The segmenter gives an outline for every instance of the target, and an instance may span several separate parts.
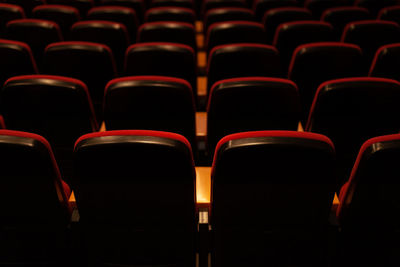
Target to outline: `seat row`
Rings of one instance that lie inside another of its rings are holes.
[[[183,136],[171,133],[152,131],[113,131],[84,135],[76,141],[74,151],[75,173],[70,183],[75,193],[79,217],[71,215],[73,208],[68,200],[71,193],[69,186],[62,180],[49,143],[39,135],[23,132],[0,130],[1,198],[1,215],[0,264],[52,264],[56,266],[107,266],[156,265],[195,266],[195,255],[202,251],[197,240],[199,218],[196,209],[196,177],[190,144]],[[327,264],[330,225],[329,216],[337,183],[335,176],[335,148],[330,139],[320,134],[285,131],[261,131],[242,133],[226,136],[218,143],[212,169],[212,198],[210,214],[212,266],[236,266],[269,264],[273,266],[292,266],[296,264]],[[340,252],[347,242],[375,248],[376,264],[393,259],[378,253],[382,247],[393,248],[396,244],[388,243],[388,236],[397,241],[399,236],[393,236],[399,229],[398,179],[399,171],[397,161],[400,151],[400,135],[396,134],[370,139],[362,146],[350,178],[342,189],[337,214],[345,241],[337,244]],[[78,241],[68,240],[71,216],[75,218],[72,227]],[[364,236],[369,245],[347,237],[354,235]],[[352,255],[358,246],[346,253]]]
[[[104,94],[104,121],[106,130],[138,129],[167,131],[181,134],[190,141],[197,160],[199,149],[211,158],[219,140],[225,136],[233,133],[258,130],[289,130],[296,131],[302,115],[298,87],[291,81],[277,78],[251,77],[228,79],[217,82],[212,88],[207,108],[207,141],[206,152],[201,149],[196,134],[196,120],[194,99],[190,84],[183,80],[169,77],[151,76],[133,76],[111,80],[106,87]],[[320,85],[315,95],[307,120],[303,125],[306,131],[320,133],[330,137],[336,146],[340,171],[337,175],[342,183],[349,173],[357,152],[364,141],[375,136],[396,133],[400,130],[400,83],[391,79],[363,77],[365,78],[348,78],[328,81]],[[13,77],[6,82],[0,94],[0,109],[7,129],[20,130],[40,134],[47,138],[55,149],[56,156],[65,177],[72,177],[72,156],[73,142],[82,134],[99,131],[86,84],[78,80],[58,76],[30,75]]]

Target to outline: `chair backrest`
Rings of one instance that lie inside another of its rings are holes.
[[[74,7],[70,6],[60,5],[41,5],[36,7],[32,11],[32,17],[38,19],[48,20],[57,23],[65,39],[69,38],[69,33],[71,26],[75,23],[80,20],[80,14],[78,9]]]
[[[178,43],[190,46],[196,51],[196,34],[195,29],[193,24],[181,22],[174,22],[158,21],[156,22],[148,22],[141,25],[138,30],[137,40],[139,43],[156,42],[163,42]]]
[[[183,22],[187,23],[194,24],[196,19],[196,15],[193,9],[182,7],[155,7],[147,10],[145,14],[145,21],[147,22],[164,21],[168,21]]]
[[[325,10],[321,17],[321,20],[331,24],[334,28],[336,36],[341,37],[343,30],[347,24],[351,22],[365,20],[372,19],[372,16],[369,11],[365,8],[353,6],[346,6],[344,7],[336,7]]]
[[[313,19],[311,12],[307,8],[293,7],[284,7],[280,8],[275,8],[270,10],[265,13],[263,18],[263,22],[267,37],[267,42],[272,43],[277,29],[280,24],[289,22],[294,21],[309,21]]]
[[[50,44],[56,42],[62,41],[63,37],[60,29],[58,25],[51,21],[36,19],[21,19],[8,22],[6,28],[6,35],[8,39],[16,40],[27,43],[31,48],[34,56],[40,67],[41,66],[43,54],[45,47]]]
[[[156,42],[154,43],[144,43],[131,45],[127,50],[125,58],[125,75],[128,76],[149,75],[166,76],[178,78],[181,78],[187,81],[191,84],[194,94],[197,98],[196,71],[195,53],[193,49],[186,45],[173,43]]]
[[[293,82],[283,79],[260,77],[250,77],[246,78],[236,78],[218,81],[211,88],[207,110],[207,142],[210,154],[212,154],[219,140],[225,136],[233,133],[249,131],[264,130],[297,130],[300,114],[300,104],[297,87]]]
[[[133,44],[136,40],[136,37],[138,25],[139,24],[138,19],[136,13],[134,9],[128,7],[118,6],[98,6],[90,9],[87,15],[87,19],[92,20],[99,20],[116,22],[121,23],[125,26],[130,38],[130,40]]]
[[[295,21],[291,22],[280,24],[276,30],[273,42],[273,44],[278,50],[281,56],[283,66],[286,71],[289,66],[290,61],[292,57],[293,53],[298,46],[309,43],[319,42],[323,42],[336,41],[337,39],[334,34],[333,27],[329,23],[318,21]]]
[[[49,144],[43,137],[30,133],[7,130],[0,130],[0,150],[1,170],[0,181],[1,219],[0,261],[2,265],[56,265],[70,263],[67,236],[72,209],[68,201],[71,192],[69,186],[62,180],[53,154]]]
[[[382,20],[391,21],[395,22],[399,24],[400,22],[400,6],[398,5],[396,6],[392,6],[384,8],[381,9],[378,15],[378,20]]]
[[[99,261],[111,262],[161,265],[176,264],[180,266],[194,266],[194,258],[195,254],[194,241],[196,230],[195,207],[195,174],[193,158],[189,142],[181,135],[166,132],[125,130],[127,131],[113,131],[90,134],[83,136],[75,143],[75,173],[73,185],[80,216],[80,220],[90,249],[98,248],[95,258]]]
[[[213,23],[229,21],[255,21],[255,17],[254,12],[250,9],[246,8],[232,7],[221,7],[223,8],[218,8],[210,9],[204,16],[204,32],[207,32],[208,29]]]
[[[350,178],[342,188],[340,195],[340,204],[337,211],[338,220],[344,228],[357,229],[362,231],[375,232],[393,232],[398,231],[400,224],[400,219],[399,214],[400,208],[399,189],[399,171],[397,158],[400,156],[400,134],[394,134],[392,135],[381,136],[370,139],[363,144],[354,165]]]
[[[10,21],[17,19],[21,19],[25,18],[25,13],[22,7],[18,5],[8,4],[4,3],[0,3],[0,36],[4,36],[5,34],[6,24]]]
[[[137,76],[133,77],[118,78],[111,81],[107,84],[105,91],[104,116],[107,130],[136,129],[140,129],[164,131],[178,133],[186,137],[191,143],[193,148],[196,148],[195,131],[195,104],[194,97],[191,86],[187,81],[181,79],[159,76]]]
[[[372,137],[400,132],[400,119],[397,115],[400,111],[400,83],[394,80],[379,78],[365,78],[351,78],[328,81],[320,85],[316,93],[310,112],[308,121],[305,130],[323,134],[329,137],[334,143],[337,151],[338,159],[338,174],[341,184],[348,177],[356,156],[363,142]]]
[[[352,0],[306,0],[304,4],[305,8],[309,9],[313,14],[316,19],[320,19],[322,13],[326,10],[333,7],[346,6],[351,6],[352,4]]]
[[[37,66],[30,47],[26,43],[15,41],[0,39],[0,58],[3,58],[0,62],[0,84],[3,85],[6,80],[11,77],[19,75],[30,74],[37,74],[38,72]]]
[[[376,53],[369,72],[369,76],[374,77],[380,77],[394,79],[400,81],[400,75],[396,70],[400,65],[400,44],[393,44],[385,45],[379,48]]]
[[[377,14],[378,14],[380,10],[386,7],[398,5],[400,3],[396,0],[380,0],[378,1],[374,0],[356,0],[355,3],[356,6],[367,8],[375,18]]]
[[[343,32],[342,39],[340,39],[344,42],[359,45],[363,52],[365,59],[365,64],[369,66],[370,65],[377,50],[382,46],[388,44],[396,43],[400,42],[400,27],[397,23],[389,21],[368,20],[366,21],[361,21],[348,23]]]
[[[209,54],[207,71],[208,85],[207,87],[209,92],[213,84],[217,81],[230,78],[247,77],[282,77],[279,53],[273,46],[258,44],[243,43],[241,44],[231,44],[214,47]]]
[[[298,1],[294,0],[254,0],[253,3],[252,9],[254,10],[256,17],[258,21],[261,21],[265,13],[272,9],[282,7],[295,7],[299,5]]]
[[[223,1],[215,0],[206,0],[202,2],[201,11],[201,15],[203,15],[204,16],[209,10],[217,8],[224,8],[231,7],[242,8],[246,8],[247,6],[246,1],[244,0],[227,0]]]
[[[185,8],[194,9],[195,8],[194,1],[192,0],[151,0],[150,3],[150,5],[152,8],[157,7],[181,7]]]
[[[47,5],[48,4],[57,5],[64,5],[73,7],[79,10],[79,11],[81,18],[85,18],[88,11],[95,5],[95,1],[93,0],[46,0]]]
[[[59,75],[76,78],[84,82],[88,87],[97,116],[101,118],[104,89],[107,82],[116,77],[116,70],[113,56],[110,48],[104,45],[96,43],[71,41],[69,42],[64,42],[54,43],[48,46],[45,51],[44,64],[45,74]]]
[[[141,22],[142,24],[144,15],[145,8],[145,4],[143,0],[100,0],[100,5],[109,6],[122,6],[131,8],[135,10],[135,11],[140,24]]]
[[[231,264],[237,266],[247,263],[257,265],[272,262],[278,258],[277,265],[295,259],[285,259],[281,256],[289,251],[291,256],[308,246],[314,235],[324,239],[335,188],[334,165],[334,148],[332,142],[325,136],[310,133],[290,131],[260,131],[234,134],[225,137],[217,144],[212,170],[212,198],[211,223],[214,234],[214,262],[225,266]],[[311,254],[312,259],[319,258],[318,254],[315,249],[311,252],[306,250],[301,255]]]
[[[338,78],[353,77],[361,76],[366,74],[362,67],[362,54],[361,49],[357,46],[352,44],[334,43],[320,43],[306,44],[298,47],[294,52],[289,69],[288,77],[297,84],[299,88],[299,92],[302,105],[302,119],[303,125],[306,121],[308,116],[308,112],[317,89],[320,84],[325,81]]]
[[[122,71],[124,58],[124,54],[126,50],[130,43],[129,35],[126,27],[122,24],[117,22],[107,21],[87,20],[89,21],[81,21],[74,24],[71,28],[71,32],[70,36],[71,40],[77,41],[81,41],[99,43],[106,45],[111,49],[115,58],[117,65],[118,70]]]
[[[46,4],[44,0],[27,0],[23,1],[19,0],[6,0],[2,2],[4,2],[10,4],[21,6],[24,10],[24,11],[28,18],[31,14],[31,12],[35,6]]]
[[[221,22],[215,23],[210,26],[207,31],[206,40],[206,48],[209,53],[215,46],[226,44],[241,43],[253,43],[264,44],[266,43],[265,32],[263,25],[261,23],[245,21],[230,21],[226,22]]]

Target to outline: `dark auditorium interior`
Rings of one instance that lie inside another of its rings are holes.
[[[0,266],[19,267],[388,267],[400,266],[400,0],[0,0]]]

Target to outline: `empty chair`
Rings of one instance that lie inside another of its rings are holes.
[[[163,42],[178,43],[190,46],[194,49],[196,49],[196,36],[195,29],[193,24],[181,22],[173,22],[159,21],[157,22],[148,22],[141,25],[138,30],[137,41],[141,43],[156,42]]]
[[[17,19],[20,19],[25,18],[25,14],[23,8],[18,5],[0,3],[0,36],[4,36],[5,34],[6,24],[10,21]]]
[[[19,75],[32,74],[37,74],[38,70],[30,48],[27,44],[20,42],[16,41],[6,40],[0,39],[0,58],[2,59],[0,62],[0,84],[3,85],[6,80],[11,77]]]
[[[400,126],[400,119],[397,115],[400,111],[400,83],[393,80],[378,78],[351,78],[328,81],[320,85],[316,93],[310,112],[309,118],[305,130],[323,134],[331,138],[335,145],[338,159],[338,166],[337,171],[339,180],[342,184],[349,175],[356,156],[363,142],[372,137],[399,132]]]
[[[266,12],[263,18],[263,22],[266,33],[268,43],[272,43],[276,30],[280,24],[293,21],[308,21],[313,19],[311,12],[308,9],[296,7],[284,7],[282,8],[278,8],[272,9]]]
[[[342,228],[342,242],[339,247],[349,266],[359,264],[366,266],[380,265],[393,266],[398,264],[397,242],[400,224],[398,213],[400,204],[399,193],[399,172],[398,159],[400,151],[400,134],[393,134],[370,139],[363,144],[361,148],[349,179],[342,188],[340,195],[340,204],[337,211],[337,215]]]
[[[251,77],[282,77],[282,74],[280,66],[280,60],[278,52],[274,47],[268,45],[254,44],[233,44],[229,45],[216,46],[210,53],[209,56],[207,70],[208,92],[210,90],[214,83],[221,80],[230,78]]]
[[[183,22],[187,23],[194,24],[196,18],[196,14],[195,13],[192,9],[180,7],[156,7],[154,8],[148,9],[145,14],[145,21],[147,22],[164,21],[170,21]]]
[[[362,66],[362,53],[360,48],[356,45],[340,43],[316,43],[299,46],[295,51],[290,66],[288,76],[291,80],[295,82],[299,88],[299,92],[302,105],[302,123],[304,124],[307,119],[307,115],[316,91],[318,87],[322,82],[333,79],[349,77],[356,77],[366,75],[366,71]]]
[[[391,21],[395,22],[399,24],[400,22],[400,6],[390,6],[392,7],[388,7],[381,9],[378,15],[378,20],[382,20]]]
[[[185,8],[194,9],[194,4],[193,0],[151,0],[150,2],[150,6],[153,7],[181,7]]]
[[[226,7],[222,8],[217,8],[209,10],[204,16],[204,32],[206,32],[210,25],[217,22],[234,21],[255,21],[255,17],[254,13],[251,9],[245,8]]]
[[[245,21],[230,21],[224,22],[215,23],[208,28],[206,39],[206,43],[207,51],[209,52],[216,46],[225,44],[240,43],[257,43],[262,44],[266,43],[265,32],[263,25],[260,23]]]
[[[28,75],[26,76],[16,76],[6,81],[1,92],[0,97],[1,114],[3,115],[7,129],[18,130],[39,134],[43,136],[49,141],[53,148],[65,179],[71,179],[72,173],[72,157],[73,145],[77,138],[84,134],[99,130],[98,128],[88,90],[84,83],[75,79],[57,76],[35,75]]]
[[[145,9],[145,4],[143,0],[99,0],[100,4],[106,6],[122,6],[131,8],[135,10],[139,23],[143,22],[143,18]]]
[[[334,28],[335,32],[337,36],[341,36],[343,30],[348,23],[356,21],[365,20],[371,19],[372,17],[368,10],[368,9],[360,7],[354,7],[347,6],[345,7],[340,7],[330,8],[326,10],[321,16],[321,20],[330,23]]]
[[[157,130],[178,133],[186,137],[191,143],[193,148],[196,148],[195,135],[195,104],[194,97],[191,86],[187,81],[181,79],[159,76],[134,76],[114,79],[107,84],[105,91],[104,114],[105,122],[107,130],[138,129]]]
[[[363,7],[368,9],[374,17],[378,14],[380,10],[386,7],[397,5],[399,4],[399,1],[397,0],[356,0],[355,3],[356,7],[357,6]]]
[[[5,0],[1,2],[3,2],[20,6],[24,9],[25,14],[29,17],[31,14],[31,12],[35,6],[46,4],[44,0],[22,0],[24,1],[18,0]]]
[[[76,22],[80,20],[79,10],[75,8],[70,6],[56,5],[42,5],[35,7],[32,11],[32,17],[39,19],[47,20],[52,21],[58,24],[64,37],[68,37],[71,26]]]
[[[252,7],[255,13],[256,17],[258,21],[261,21],[265,13],[272,9],[282,7],[294,7],[298,6],[298,2],[295,0],[253,0],[253,4]]]
[[[350,0],[306,0],[304,6],[311,11],[316,19],[320,18],[322,13],[326,10],[333,7],[345,6],[348,5],[348,6],[352,5],[352,1]]]
[[[63,37],[60,29],[58,25],[51,21],[36,19],[21,19],[17,20],[14,20],[7,23],[6,30],[6,35],[8,39],[10,39],[24,42],[28,44],[32,50],[34,56],[40,67],[41,66],[43,54],[45,47],[51,43],[62,41]]]
[[[82,18],[84,18],[89,10],[93,7],[95,3],[94,0],[46,0],[47,4],[58,5],[64,5],[73,7],[78,9]]]
[[[0,241],[0,263],[5,266],[66,266],[70,262],[68,238],[68,227],[72,210],[68,202],[71,192],[68,185],[62,179],[57,164],[49,144],[44,138],[36,134],[6,130],[0,130],[0,158],[1,164],[0,195],[2,212],[0,232],[2,237]]]
[[[87,246],[90,261],[97,263],[113,263],[121,265],[195,266],[195,239],[197,223],[195,212],[196,189],[194,163],[189,142],[181,135],[165,132],[124,130],[126,131],[112,131],[90,134],[80,137],[75,146],[75,173],[73,185],[80,216],[80,222]]]
[[[400,64],[400,44],[392,44],[383,46],[377,51],[369,72],[369,76],[376,77],[380,77],[394,79],[400,81],[400,75],[398,71]]]
[[[136,39],[137,30],[138,26],[138,21],[136,13],[134,9],[126,7],[120,6],[99,6],[90,9],[87,15],[87,20],[96,20],[111,21],[121,23],[125,26],[129,34],[130,40],[133,43]]]
[[[99,122],[101,121],[102,107],[105,86],[109,80],[113,79],[116,75],[115,65],[111,50],[106,46],[101,44],[85,42],[72,42],[60,42],[49,45],[46,49],[44,59],[44,73],[48,74],[65,76],[79,79],[85,83],[88,87],[96,113]]]
[[[290,131],[260,131],[239,133],[224,137],[217,146],[212,169],[212,204],[210,219],[213,231],[214,243],[213,263],[217,266],[310,266],[305,264],[316,264],[311,266],[326,266],[322,262],[327,243],[328,219],[335,188],[334,165],[335,152],[332,142],[326,137],[318,134]]]
[[[88,21],[81,21],[74,24],[71,28],[71,39],[77,41],[82,41],[100,43],[108,46],[112,51],[116,61],[118,70],[122,71],[122,67],[124,59],[124,54],[126,50],[130,43],[129,36],[127,29],[123,24],[115,22],[107,21],[95,21],[92,20]]]
[[[379,21],[376,20],[372,21],[361,21],[349,23],[345,28],[341,39],[343,42],[356,44],[360,46],[363,52],[365,59],[365,64],[370,65],[375,54],[379,47],[388,44],[400,42],[400,27],[397,23],[386,21]]]
[[[296,22],[291,22],[280,24],[275,33],[273,44],[278,50],[281,56],[282,60],[283,67],[287,70],[294,51],[298,46],[309,43],[318,42],[336,41],[337,40],[334,34],[333,27],[329,24],[325,22],[315,21],[294,21]]]
[[[217,8],[224,8],[231,7],[242,8],[246,8],[247,6],[246,1],[244,0],[226,0],[222,1],[218,0],[204,0],[202,3],[202,13],[203,15],[206,14],[209,10]]]
[[[131,76],[148,75],[165,76],[181,78],[189,82],[192,86],[193,92],[197,100],[196,72],[195,51],[190,47],[182,44],[168,43],[142,43],[132,45],[127,49],[125,63],[125,76]]]
[[[207,110],[207,141],[210,154],[212,155],[216,145],[220,139],[229,134],[248,131],[263,130],[291,130],[296,131],[300,117],[300,102],[297,87],[293,82],[283,79],[259,77],[250,77],[246,78],[236,78],[219,81],[213,85],[210,92]]]

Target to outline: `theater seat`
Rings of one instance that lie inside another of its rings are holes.
[[[186,137],[191,143],[193,148],[196,149],[195,130],[195,101],[191,86],[187,81],[177,78],[158,76],[132,76],[111,80],[107,85],[105,91],[104,116],[107,130],[136,129],[141,129],[165,131],[178,133]]]
[[[36,64],[36,62],[34,58],[30,48],[26,43],[15,41],[0,39],[0,58],[2,59],[0,62],[0,84],[3,85],[6,80],[11,77],[19,75],[30,74],[38,74],[38,70]]]
[[[155,7],[181,7],[185,8],[194,9],[195,8],[193,0],[151,0],[150,3],[150,7],[154,8]]]
[[[221,22],[215,23],[210,26],[207,31],[206,40],[206,46],[208,53],[215,47],[219,45],[227,44],[240,43],[252,43],[265,44],[266,42],[265,31],[263,25],[259,23],[247,21],[229,21],[225,22]]]
[[[0,36],[4,37],[6,26],[7,23],[12,20],[25,18],[25,13],[22,7],[18,5],[8,4],[4,3],[0,3]]]
[[[34,18],[52,21],[58,24],[63,35],[66,40],[69,36],[70,27],[75,23],[80,20],[80,16],[79,11],[77,8],[71,6],[59,5],[42,5],[35,7],[32,11],[32,17]]]
[[[151,75],[172,77],[184,79],[190,83],[192,87],[194,95],[197,96],[196,73],[195,53],[193,49],[186,45],[174,43],[154,42],[156,43],[143,43],[131,45],[127,50],[125,60],[125,76]]]
[[[352,4],[352,0],[306,0],[304,4],[305,8],[309,9],[313,14],[313,15],[316,19],[320,19],[322,13],[326,10],[333,7],[347,6],[351,6]]]
[[[321,17],[321,20],[330,23],[334,28],[336,36],[341,37],[343,30],[347,24],[351,22],[365,20],[372,19],[372,15],[369,13],[368,9],[360,7],[352,6],[347,6],[343,7],[336,7],[325,10]]]
[[[241,44],[231,44],[214,47],[209,54],[207,71],[208,79],[208,92],[209,92],[214,83],[220,80],[231,78],[248,77],[282,77],[282,74],[280,66],[280,58],[277,50],[273,46],[258,44],[243,43]]]
[[[44,138],[36,134],[6,130],[0,130],[0,159],[1,173],[0,177],[1,223],[0,231],[1,235],[0,244],[0,265],[5,266],[38,266],[42,265],[53,266],[66,266],[70,261],[68,245],[68,226],[72,210],[68,202],[70,191],[69,187],[62,179],[56,162],[49,144]]]
[[[189,142],[183,136],[166,132],[125,130],[96,133],[83,136],[75,144],[75,173],[73,185],[80,216],[80,222],[88,250],[89,262],[131,266],[194,266],[196,225],[195,206],[195,175],[193,158]]]
[[[105,6],[121,6],[130,8],[134,10],[136,10],[135,11],[140,24],[141,22],[142,24],[144,15],[145,8],[145,4],[143,0],[100,0],[99,3],[100,5]]]
[[[95,1],[93,0],[46,0],[47,5],[48,4],[57,5],[64,5],[73,7],[79,10],[79,11],[81,18],[85,18],[88,11],[95,5]]]
[[[212,258],[213,266],[325,266],[323,256],[326,252],[328,219],[335,188],[334,165],[335,154],[333,144],[327,137],[311,133],[288,131],[259,131],[257,132],[245,132],[227,136],[220,140],[216,148],[212,168],[212,203],[210,219],[213,231],[214,252]]]
[[[147,22],[164,21],[168,21],[183,22],[193,24],[195,23],[196,17],[195,11],[189,8],[179,7],[156,7],[147,10],[145,16],[145,21]]]
[[[397,115],[400,111],[400,83],[394,80],[379,78],[366,78],[351,78],[334,80],[326,82],[320,85],[316,93],[310,112],[309,118],[305,130],[322,134],[329,136],[335,145],[338,159],[338,180],[342,185],[348,177],[357,154],[363,142],[372,137],[400,132],[400,117]]]
[[[102,106],[105,86],[109,80],[115,78],[116,74],[116,70],[113,56],[111,50],[107,46],[96,43],[71,41],[69,42],[64,42],[54,43],[48,46],[45,51],[45,67],[44,73],[54,75],[58,75],[75,78],[84,82],[88,87],[95,110],[98,121],[102,121]]]
[[[399,212],[400,208],[399,189],[400,191],[398,159],[400,155],[400,134],[393,134],[370,139],[363,144],[359,152],[349,179],[342,188],[340,195],[340,203],[337,214],[342,230],[340,249],[341,256],[346,259],[346,266],[360,264],[366,266],[394,266],[399,264],[398,251],[399,247],[398,243],[400,224]]]
[[[370,65],[377,50],[382,46],[388,44],[396,43],[400,42],[400,27],[397,23],[388,21],[370,20],[365,21],[360,21],[349,23],[345,28],[343,32],[342,38],[342,42],[351,43],[359,45],[363,52],[365,59],[365,64],[369,66]]]
[[[307,8],[293,7],[283,7],[281,8],[275,8],[268,11],[264,14],[263,21],[267,37],[267,42],[272,44],[274,37],[276,31],[280,24],[293,21],[309,21],[313,19],[311,12]]]
[[[183,44],[191,47],[196,51],[196,36],[195,29],[193,24],[183,22],[165,21],[159,21],[155,22],[148,22],[141,25],[138,30],[137,40],[139,43],[158,42],[166,42]]]
[[[57,76],[33,75],[12,77],[6,81],[0,94],[0,107],[7,129],[20,130],[39,134],[43,136],[49,141],[53,148],[64,178],[67,180],[71,179],[72,173],[72,154],[74,141],[83,134],[99,130],[95,117],[94,111],[86,85],[80,81],[75,79]]]
[[[380,10],[386,7],[398,5],[400,1],[396,0],[356,0],[355,3],[356,6],[367,8],[371,13],[374,17],[378,14]]]
[[[255,21],[255,17],[254,12],[250,9],[246,8],[230,7],[221,7],[223,8],[218,8],[210,9],[204,16],[204,32],[207,32],[208,29],[213,23],[229,21]]]
[[[26,15],[28,18],[31,14],[31,12],[35,6],[46,4],[44,0],[23,0],[25,1],[17,0],[5,0],[1,2],[4,2],[10,4],[21,6],[23,8]]]
[[[128,32],[130,41],[133,43],[136,41],[136,37],[138,25],[139,24],[138,19],[136,13],[134,9],[128,7],[118,6],[99,6],[90,9],[87,15],[87,20],[99,20],[117,22],[123,24]]]
[[[376,53],[369,72],[369,76],[374,77],[380,77],[394,79],[400,81],[400,75],[397,71],[400,65],[400,43],[392,44],[383,46],[378,49]]]
[[[229,134],[240,132],[260,130],[297,130],[300,114],[300,105],[297,87],[293,82],[283,79],[260,77],[248,77],[246,78],[237,78],[222,80],[214,84],[211,89],[207,109],[207,140],[209,152],[212,156],[216,145],[220,139]]]
[[[334,41],[338,40],[334,33],[333,27],[329,23],[318,21],[294,21],[280,24],[276,30],[273,42],[273,44],[278,50],[282,59],[282,63],[285,71],[288,69],[294,50],[299,46],[305,44],[317,42],[325,42]]]
[[[299,88],[299,92],[302,105],[302,122],[305,124],[314,95],[319,85],[325,81],[338,78],[365,76],[367,72],[362,65],[362,53],[360,48],[356,45],[340,43],[331,43],[317,43],[307,44],[297,47],[293,55],[289,70],[288,77],[297,84]]]
[[[398,5],[396,6],[392,6],[384,8],[381,9],[378,15],[378,20],[392,21],[398,23],[399,25],[400,21],[400,6]]]
[[[109,47],[112,51],[116,61],[118,70],[122,71],[123,68],[124,54],[126,50],[130,43],[129,35],[127,29],[123,24],[115,22],[109,21],[105,21],[90,20],[86,21],[81,21],[74,24],[71,28],[71,32],[70,34],[71,40],[77,41],[81,41],[98,43],[103,44]]]
[[[60,29],[58,25],[54,22],[45,20],[37,19],[20,19],[18,20],[14,20],[7,23],[6,30],[6,35],[8,39],[15,40],[27,43],[30,47],[37,62],[40,67],[42,66],[42,62],[43,54],[45,47],[51,43],[62,41],[63,37]]]
[[[272,9],[282,7],[298,7],[299,3],[295,0],[252,0],[254,1],[250,1],[253,3],[252,8],[254,10],[256,17],[258,21],[261,21],[265,13]]]
[[[215,0],[204,0],[202,3],[201,9],[201,13],[203,16],[210,10],[218,8],[233,8],[231,7],[238,8],[246,8],[247,6],[246,1],[244,0],[227,0],[223,1]]]

